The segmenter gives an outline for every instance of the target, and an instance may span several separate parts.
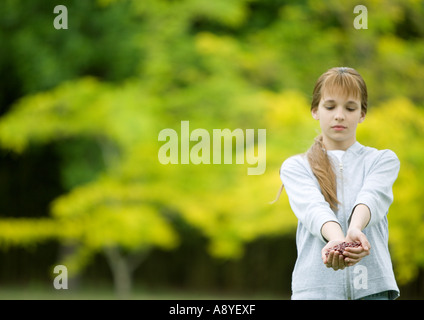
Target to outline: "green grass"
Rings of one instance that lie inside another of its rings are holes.
[[[112,287],[107,285],[100,285],[57,290],[52,286],[48,286],[44,284],[31,284],[27,285],[14,285],[0,286],[0,300],[117,300],[118,298],[114,292]],[[277,294],[259,293],[254,294],[236,293],[223,293],[209,292],[191,291],[165,288],[159,289],[134,288],[131,294],[127,299],[136,300],[282,300],[288,298]]]

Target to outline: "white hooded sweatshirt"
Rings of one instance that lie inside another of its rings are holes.
[[[393,201],[392,187],[398,175],[400,163],[395,153],[390,150],[378,150],[374,148],[362,146],[359,142],[355,142],[341,157],[341,161],[332,153],[328,152],[337,174],[337,196],[340,203],[337,211],[333,211],[321,192],[319,184],[310,167],[305,155],[297,155],[289,158],[281,165],[280,176],[287,192],[291,208],[298,219],[298,226],[296,236],[297,251],[298,255],[292,276],[292,299],[357,299],[388,290],[390,299],[396,299],[399,295],[399,291],[394,275],[388,245],[388,224],[387,215],[389,207]],[[367,205],[371,213],[371,219],[363,231],[371,245],[370,255],[366,256],[358,263],[343,270],[334,270],[325,266],[321,258],[321,251],[326,242],[321,233],[321,229],[324,223],[331,221],[339,223],[345,235],[346,234],[353,210],[358,203]]]

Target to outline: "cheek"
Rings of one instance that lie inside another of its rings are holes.
[[[320,116],[320,122],[324,124],[325,123],[327,123],[331,121],[331,115],[330,115],[327,113],[321,113]]]

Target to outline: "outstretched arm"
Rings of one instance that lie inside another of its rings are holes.
[[[367,226],[370,220],[371,216],[368,206],[362,204],[358,204],[354,209],[351,218],[346,238],[346,242],[361,242],[361,246],[356,248],[346,248],[344,255],[346,256],[345,263],[349,266],[353,265],[360,261],[365,256],[369,255],[371,246],[362,230]]]
[[[349,228],[347,234],[347,238],[350,238],[350,241],[360,241],[366,251],[370,246],[365,235],[361,232],[368,224],[370,220],[371,216],[370,211],[367,205],[363,204],[358,204],[354,209],[350,221]]]

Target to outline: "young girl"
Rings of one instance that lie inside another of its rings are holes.
[[[388,229],[387,212],[393,200],[392,186],[398,175],[400,163],[395,153],[389,150],[379,150],[361,145],[356,139],[356,129],[358,124],[364,121],[367,110],[367,89],[364,81],[357,71],[351,68],[342,67],[330,69],[319,78],[314,88],[311,109],[312,117],[320,122],[321,132],[310,149],[304,154],[291,157],[281,165],[280,176],[287,193],[290,205],[298,220],[296,242],[298,255],[292,277],[292,299],[396,299],[399,295],[399,290],[395,280],[388,245]],[[360,247],[348,247],[341,253],[331,248],[343,242],[360,243]]]

